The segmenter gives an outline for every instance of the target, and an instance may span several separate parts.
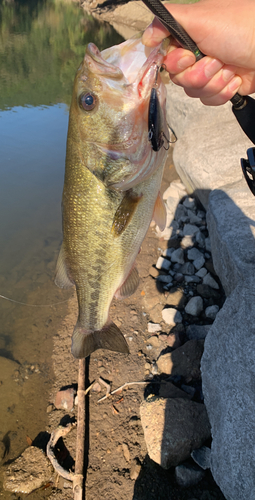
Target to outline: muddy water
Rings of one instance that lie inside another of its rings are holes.
[[[107,25],[101,24],[86,15],[72,2],[47,1],[9,2],[3,0],[0,4],[0,235],[0,449],[0,465],[19,455],[27,445],[27,436],[33,440],[45,428],[47,403],[53,376],[51,362],[52,338],[66,311],[66,301],[72,292],[59,290],[53,283],[54,270],[61,241],[61,199],[64,171],[65,145],[68,122],[68,108],[74,74],[84,54],[86,44],[92,40],[101,49],[120,42],[121,38]],[[0,497],[5,498],[2,489],[0,481]]]

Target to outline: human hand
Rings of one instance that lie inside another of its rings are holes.
[[[224,104],[237,92],[243,95],[255,92],[255,4],[254,0],[202,0],[198,3],[186,5],[169,4],[165,5],[171,13],[196,43],[201,51],[208,55],[196,63],[195,56],[190,52],[178,47],[176,43],[173,44],[164,62],[173,82],[184,87],[185,92],[192,97],[199,97],[205,105],[217,105]],[[156,46],[168,33],[158,20],[154,19],[152,25],[146,29],[143,38],[145,45]]]

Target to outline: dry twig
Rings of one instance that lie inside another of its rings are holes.
[[[152,383],[152,381],[146,381],[128,382],[124,383],[123,385],[113,391],[110,391],[110,387],[104,380],[104,385],[109,387],[109,391],[107,387],[107,392],[105,396],[99,399],[98,402],[100,402],[106,399],[110,396],[111,396],[127,387],[134,385],[144,385],[150,383]],[[103,382],[102,379],[98,379],[102,382]]]
[[[61,437],[66,435],[71,431],[75,424],[69,423],[66,427],[60,426],[55,430],[51,433],[51,436],[49,442],[48,441],[46,452],[49,459],[53,466],[53,467],[57,473],[66,479],[73,482],[75,474],[64,469],[58,462],[56,457],[54,453],[54,448],[57,442],[60,438]]]

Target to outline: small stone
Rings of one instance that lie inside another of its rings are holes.
[[[203,279],[203,284],[207,285],[214,289],[219,289],[219,285],[218,284],[211,275],[209,272]]]
[[[176,480],[179,486],[184,487],[189,487],[196,484],[204,478],[205,472],[197,465],[191,465],[187,463],[188,464],[182,464],[178,465],[175,469],[175,474]]]
[[[181,204],[179,204],[176,209],[175,216],[175,218],[178,222],[182,222],[183,220],[183,219],[187,218],[187,209]]]
[[[211,253],[211,245],[210,238],[208,237],[206,238],[205,239],[205,247],[207,251]]]
[[[162,329],[160,325],[161,324],[149,322],[147,326],[149,334],[150,333],[156,333],[161,331]]]
[[[205,246],[205,238],[203,234],[202,235],[201,231],[200,231],[195,234],[195,239],[197,243],[200,248],[204,248]]]
[[[92,392],[93,391],[98,393],[101,392],[101,387],[100,383],[96,382],[95,382],[92,388]]]
[[[160,342],[158,337],[154,335],[155,336],[150,337],[147,341],[149,344],[150,345],[156,348],[160,346]]]
[[[200,278],[195,275],[192,276],[186,275],[184,277],[185,282],[188,283],[198,283],[200,282]]]
[[[175,263],[184,264],[184,250],[181,248],[175,249],[171,256],[171,261]]]
[[[147,362],[146,362],[144,366],[144,369],[150,371],[151,367],[151,364]]]
[[[173,279],[171,275],[159,275],[156,280],[156,281],[161,283],[164,284],[170,285],[171,284]]]
[[[193,261],[193,264],[196,269],[197,270],[198,270],[203,267],[204,263],[205,263],[205,259],[203,255],[201,255],[201,256]]]
[[[187,300],[187,299],[183,290],[179,290],[179,289],[175,287],[174,286],[168,294],[166,300],[166,304],[171,306],[175,306],[179,308],[181,308],[186,304]]]
[[[183,384],[181,385],[181,389],[191,396],[191,398],[194,397],[196,390],[193,386],[190,386]]]
[[[167,200],[170,197],[177,198],[179,201],[179,192],[177,188],[176,190],[176,187],[172,185],[172,182],[168,188],[167,188],[163,194],[163,200]]]
[[[191,209],[195,208],[196,204],[195,199],[191,197],[186,197],[184,201],[183,200],[183,204],[187,209]]]
[[[179,202],[179,197],[177,192],[177,198],[173,196],[169,196],[166,201],[167,209],[173,214],[175,214],[176,209]]]
[[[199,228],[195,225],[189,224],[185,224],[183,230],[184,237],[185,236],[192,236],[196,234],[199,230]]]
[[[205,316],[209,319],[210,319],[214,320],[216,317],[219,310],[219,306],[217,305],[211,305],[213,306],[208,306],[205,310]]]
[[[207,271],[205,267],[201,267],[195,274],[197,276],[201,278],[204,278],[207,273]]]
[[[157,269],[161,269],[168,270],[171,266],[171,262],[167,259],[166,259],[161,256],[160,256],[157,261],[156,266]]]
[[[68,389],[59,391],[56,395],[55,398],[55,407],[58,409],[63,409],[69,411],[71,411],[74,405],[74,400],[75,392],[74,388],[70,388]]]
[[[194,275],[195,273],[195,269],[192,263],[190,262],[186,262],[181,268],[181,273],[185,275]]]
[[[203,258],[203,254],[195,247],[194,247],[190,249],[188,249],[187,253],[187,257],[188,259],[193,261],[202,256]]]
[[[162,341],[166,341],[168,337],[169,336],[165,333],[160,333],[159,336],[159,340]]]
[[[162,310],[162,317],[166,324],[173,326],[177,324],[182,322],[182,316],[180,312],[173,308],[169,307]]]
[[[192,247],[194,243],[193,240],[193,236],[189,235],[187,235],[183,237],[181,241],[181,247],[185,249],[186,248]],[[197,232],[196,234],[198,234]]]
[[[134,463],[133,463],[130,469],[130,479],[132,480],[136,480],[138,477],[140,473],[141,469],[141,464],[136,462]]]
[[[192,340],[193,339],[205,339],[205,338],[211,327],[211,325],[201,325],[191,324],[193,325],[189,325],[186,329],[186,334],[188,338],[188,339]]]
[[[198,296],[195,296],[190,299],[188,303],[185,307],[185,312],[193,316],[199,316],[199,315],[203,310],[203,301],[202,297]]]
[[[178,283],[182,282],[184,278],[183,274],[181,273],[176,273],[174,276],[175,281]]]
[[[156,267],[151,266],[149,272],[150,276],[153,276],[151,277],[156,278],[158,275],[159,274],[158,269],[154,268]]]
[[[123,443],[122,446],[124,458],[125,458],[128,463],[130,460],[130,453],[128,445],[125,443]]]
[[[200,224],[202,223],[202,219],[195,214],[189,209],[188,210],[188,217],[191,224]]]
[[[174,348],[172,349],[176,349],[180,347],[182,343],[180,337],[179,333],[177,332],[173,332],[175,333],[170,333],[167,337],[167,342],[168,346]]]
[[[200,364],[203,351],[204,341],[202,340],[188,340],[185,344],[174,350],[165,354],[160,355],[157,361],[157,366],[160,373],[164,373],[168,375],[177,375],[183,377],[185,383],[189,383],[192,379],[196,380],[200,378]]]
[[[54,408],[54,405],[53,404],[49,404],[46,409],[46,411],[48,414],[52,412]]]

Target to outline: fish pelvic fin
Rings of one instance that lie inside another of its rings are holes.
[[[138,287],[139,283],[139,275],[136,267],[133,267],[131,271],[126,279],[122,285],[117,291],[114,296],[118,299],[122,299],[126,298],[130,296],[135,292]]]
[[[158,226],[161,231],[163,231],[165,229],[166,223],[166,208],[163,200],[160,193],[159,192],[155,203],[154,210],[152,218]]]
[[[101,330],[90,332],[87,331],[77,323],[74,330],[72,340],[72,344],[71,351],[74,357],[80,359],[85,358],[91,354],[96,350],[101,348],[122,353],[129,354],[129,348],[127,343],[122,333],[116,325],[112,322],[107,325]]]
[[[70,279],[68,275],[67,269],[64,256],[64,251],[63,246],[62,244],[59,255],[57,260],[55,277],[54,281],[55,283],[58,287],[67,289],[73,286],[74,284]]]

